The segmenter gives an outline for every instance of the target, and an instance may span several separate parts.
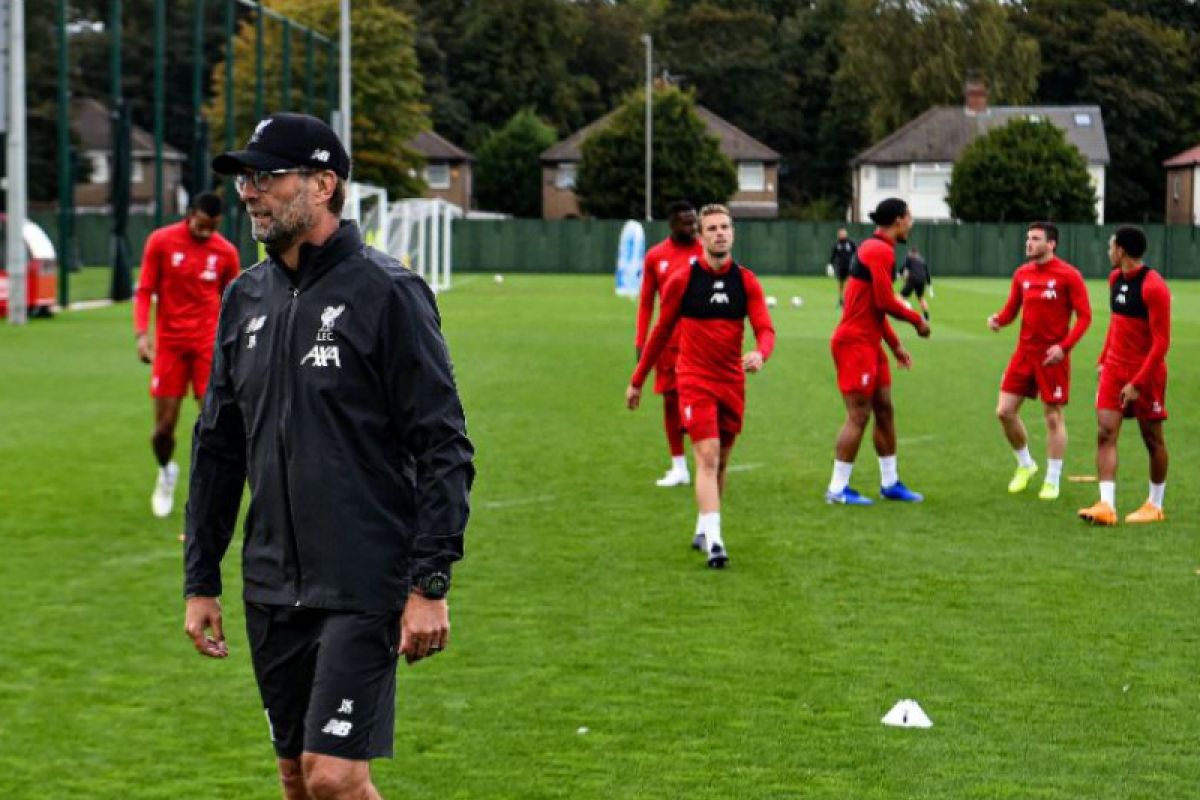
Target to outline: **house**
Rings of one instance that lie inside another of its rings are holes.
[[[465,210],[470,209],[473,201],[473,155],[431,130],[420,133],[408,142],[408,146],[424,157],[426,163],[422,175],[427,187],[422,197],[428,199],[443,199]]]
[[[945,199],[954,162],[965,147],[976,138],[1015,119],[1024,118],[1054,124],[1065,132],[1067,140],[1076,146],[1086,159],[1088,172],[1097,195],[1097,220],[1103,222],[1106,168],[1109,162],[1109,153],[1100,107],[1092,105],[1066,106],[987,106],[987,86],[977,80],[967,83],[964,107],[943,106],[931,108],[882,140],[859,154],[851,161],[853,197],[850,212],[850,222],[864,222],[879,201],[892,195],[908,200],[915,218],[928,221],[950,220],[952,216]]]
[[[1164,166],[1167,170],[1167,183],[1165,213],[1166,224],[1200,225],[1200,144],[1165,161]]]
[[[91,171],[88,181],[75,184],[75,206],[78,213],[99,213],[108,211],[111,195],[112,155],[112,116],[109,108],[93,98],[77,98],[72,104],[72,131],[78,138],[81,157],[89,163]],[[155,144],[153,134],[135,125],[131,125],[131,161],[130,212],[153,213],[155,200]],[[183,181],[185,154],[164,142],[163,160],[164,214],[168,217],[186,212],[187,196]]]
[[[702,106],[696,106],[696,112],[710,134],[718,139],[721,151],[735,163],[738,177],[738,190],[726,204],[736,218],[774,218],[778,216],[778,179],[780,154]],[[582,158],[582,144],[592,132],[602,129],[611,121],[614,111],[582,128],[543,152],[540,157],[543,179],[543,219],[575,218],[582,215],[574,189],[578,165]],[[690,198],[702,202],[705,198]]]

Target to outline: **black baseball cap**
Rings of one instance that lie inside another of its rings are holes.
[[[219,175],[232,175],[247,169],[269,171],[307,167],[320,170],[329,169],[343,179],[348,179],[350,171],[350,159],[337,135],[326,123],[315,117],[305,114],[281,112],[270,115],[258,123],[245,149],[232,151],[216,156],[212,161],[212,170]]]
[[[905,216],[908,211],[908,205],[904,200],[897,198],[888,198],[881,201],[873,212],[869,214],[870,219],[881,227],[889,226],[899,219]]]

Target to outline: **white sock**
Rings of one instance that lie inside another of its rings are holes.
[[[1035,466],[1035,462],[1032,457],[1027,446],[1013,450],[1020,467],[1029,468]]]
[[[678,456],[672,456],[672,463],[671,470],[675,472],[688,473],[688,467],[687,460],[685,455],[680,455]]]
[[[853,462],[843,462],[835,460],[831,480],[829,486],[829,491],[835,494],[839,493],[848,486],[853,468]]]
[[[721,532],[720,511],[716,512],[700,513],[698,519],[698,527],[700,532],[704,533],[708,546],[711,548],[713,544],[722,544]]]
[[[1149,482],[1149,502],[1162,510],[1165,491],[1165,483],[1157,484]]]
[[[1100,497],[1101,501],[1106,503],[1115,508],[1115,481],[1099,481]]]
[[[1047,459],[1047,472],[1045,482],[1057,486],[1059,485],[1063,463],[1062,459]]]
[[[881,476],[881,486],[884,488],[890,487],[898,481],[897,466],[897,456],[894,455],[885,457],[879,457],[879,461]]]

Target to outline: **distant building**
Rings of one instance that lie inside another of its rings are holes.
[[[1067,140],[1078,148],[1086,159],[1088,172],[1097,195],[1097,220],[1103,223],[1106,169],[1109,162],[1109,153],[1100,107],[1092,105],[1070,106],[987,106],[987,87],[979,81],[968,82],[963,107],[943,106],[931,108],[851,160],[853,197],[850,212],[850,222],[864,222],[880,200],[895,195],[907,200],[916,218],[929,221],[950,220],[952,216],[946,201],[947,188],[954,163],[964,148],[978,137],[1015,119],[1024,118],[1054,124],[1065,132]]]
[[[72,104],[72,129],[80,144],[81,157],[89,163],[91,173],[88,181],[75,185],[75,207],[79,213],[96,213],[108,210],[111,196],[112,162],[112,116],[108,107],[93,98],[77,98]],[[155,144],[153,135],[134,124],[131,128],[131,177],[130,212],[153,213],[155,198]],[[183,169],[186,158],[184,153],[164,142],[163,154],[164,215],[169,217],[186,212],[187,195],[183,185]]]
[[[696,106],[696,112],[710,134],[718,138],[721,152],[733,161],[737,170],[738,190],[726,204],[734,216],[740,218],[774,218],[778,216],[778,179],[780,154],[702,106]],[[543,178],[543,219],[579,218],[581,212],[574,188],[579,163],[582,158],[582,144],[592,132],[605,128],[614,115],[614,111],[582,128],[546,150],[540,156]],[[690,198],[700,203],[704,198]]]
[[[422,175],[427,187],[423,195],[426,199],[443,199],[465,210],[470,209],[473,201],[473,156],[433,131],[426,131],[419,134],[408,142],[408,146],[423,156],[426,162]]]
[[[1165,212],[1165,220],[1167,224],[1179,224],[1200,225],[1200,144],[1180,153],[1164,162],[1164,166],[1167,170],[1167,182]]]

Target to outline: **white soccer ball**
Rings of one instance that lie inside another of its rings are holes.
[[[791,299],[791,303],[793,307],[800,308],[803,304],[803,299],[799,296],[793,296]]]
[[[504,282],[504,276],[501,274],[494,274],[494,281],[499,284]]]
[[[777,304],[777,298],[774,296],[766,296],[766,305],[769,307],[775,307]]]
[[[832,278],[836,274],[834,266],[831,264],[827,264],[826,271],[827,276]]]

